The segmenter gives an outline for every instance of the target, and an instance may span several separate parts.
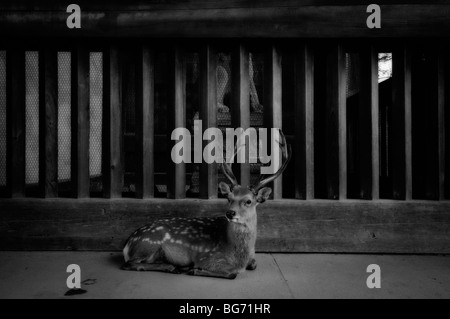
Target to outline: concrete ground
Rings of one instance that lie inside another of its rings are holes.
[[[198,298],[392,298],[450,298],[450,256],[362,255],[308,254],[257,254],[258,268],[254,271],[248,271],[240,275],[234,280],[229,280],[152,272],[132,272],[119,270],[122,260],[120,253],[100,252],[0,252],[0,298]],[[66,271],[68,264],[78,264],[81,268],[82,288],[88,291],[84,294],[73,296],[63,296],[67,290],[66,281],[69,275]],[[366,270],[369,264],[378,264],[381,269],[381,289],[369,289],[365,283],[369,274]]]

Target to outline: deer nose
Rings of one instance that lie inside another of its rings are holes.
[[[229,219],[233,219],[235,217],[236,213],[236,212],[232,210],[228,210],[226,213],[226,217]]]

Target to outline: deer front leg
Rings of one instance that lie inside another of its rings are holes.
[[[246,269],[249,270],[255,270],[257,266],[257,264],[255,258],[250,258],[250,259],[247,265]]]
[[[255,258],[255,253],[254,242],[250,251],[250,257],[246,267],[247,270],[255,270],[257,266],[257,264]]]
[[[141,263],[131,262],[129,261],[124,264],[121,268],[123,270],[145,271],[157,271],[178,274],[184,272],[173,265],[164,263]]]
[[[226,272],[222,272],[212,271],[200,269],[196,268],[198,269],[192,269],[186,273],[189,275],[196,276],[201,276],[219,278],[231,279],[235,279],[236,278],[238,273],[236,272],[229,272],[231,273]]]

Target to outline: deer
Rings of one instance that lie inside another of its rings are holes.
[[[177,218],[157,220],[136,230],[127,240],[123,250],[124,262],[122,270],[149,271],[159,271],[177,274],[184,273],[189,275],[233,279],[246,270],[255,270],[257,266],[255,258],[255,246],[257,234],[257,218],[256,207],[267,200],[272,192],[271,188],[265,186],[276,179],[282,174],[290,160],[292,152],[281,130],[279,143],[282,156],[280,168],[273,174],[261,175],[258,184],[246,187],[240,185],[233,173],[230,162],[222,161],[222,169],[225,176],[231,184],[220,182],[218,186],[220,191],[228,201],[228,208],[223,216],[192,218]],[[235,148],[231,163],[237,152]]]

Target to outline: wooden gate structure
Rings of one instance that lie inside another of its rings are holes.
[[[80,0],[81,29],[69,29],[66,24],[68,3],[47,1],[4,1],[0,2],[0,250],[118,250],[132,230],[157,218],[224,214],[226,201],[218,197],[217,185],[222,176],[215,164],[174,164],[170,159],[170,132],[177,127],[192,128],[193,119],[202,119],[203,130],[209,127],[282,127],[295,152],[284,177],[273,184],[273,199],[258,207],[258,252],[414,253],[450,253],[450,49],[450,1],[378,0],[381,10],[381,29],[369,29],[366,24],[368,0],[259,0],[112,1]],[[392,63],[392,77],[379,83],[379,53],[388,53]],[[240,183],[247,184],[257,177],[257,167],[243,163],[239,169]]]

